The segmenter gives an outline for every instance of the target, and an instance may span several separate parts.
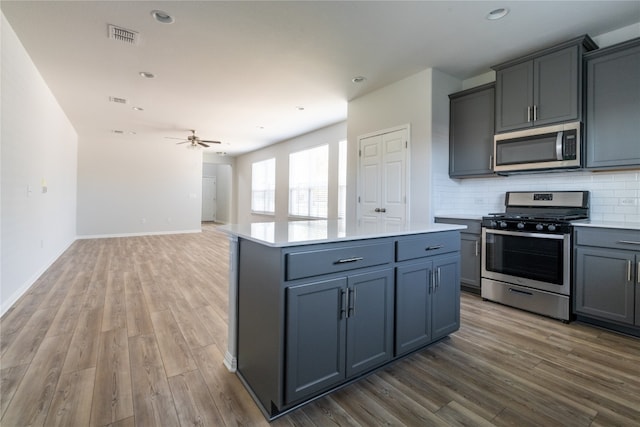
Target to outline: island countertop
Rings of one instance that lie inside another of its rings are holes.
[[[438,232],[467,229],[464,225],[423,222],[404,222],[364,221],[348,222],[340,220],[303,220],[305,221],[263,222],[225,225],[217,228],[220,232],[254,241],[271,247],[285,247],[321,243],[367,239],[396,236]]]

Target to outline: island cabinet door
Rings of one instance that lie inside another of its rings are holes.
[[[459,329],[460,323],[460,257],[456,255],[445,257],[441,257],[435,260],[433,266],[434,284],[432,292],[432,340],[437,340],[454,332]]]
[[[291,403],[316,394],[340,383],[345,380],[345,354],[347,303],[347,278],[336,278],[287,288],[285,385],[285,402]]]
[[[393,340],[394,286],[393,269],[386,269],[378,271],[349,276],[348,281],[347,346],[347,378],[370,370],[391,360],[393,353]]]
[[[408,353],[430,343],[432,339],[431,334],[431,303],[433,283],[432,267],[433,263],[429,260],[398,267],[396,273],[396,305],[395,350],[396,356]]]

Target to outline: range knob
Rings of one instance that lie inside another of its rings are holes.
[[[490,226],[493,227],[497,227],[497,225],[498,225],[496,221],[492,220],[490,222]]]
[[[505,221],[501,221],[499,224],[499,225],[501,228],[505,228],[507,227],[507,223]]]
[[[553,232],[554,231],[556,230],[556,226],[553,224],[549,224],[547,228],[548,228],[548,230]]]
[[[544,228],[545,227],[541,224],[536,224],[536,227],[535,227],[537,231],[542,231]]]
[[[517,225],[518,230],[519,229],[523,229],[525,228],[525,224],[521,222],[520,221]]]

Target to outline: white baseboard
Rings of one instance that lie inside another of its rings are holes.
[[[235,373],[237,370],[237,358],[234,357],[227,351],[224,356],[224,360],[223,362],[225,366],[230,372]]]
[[[76,241],[75,237],[46,263],[29,279],[12,294],[7,300],[2,302],[0,309],[0,317],[4,315],[29,289],[52,264]]]
[[[81,235],[77,236],[77,239],[93,239],[108,238],[131,237],[147,236],[156,235],[186,234],[197,233],[203,232],[201,229],[195,229],[193,230],[175,230],[169,231],[147,232],[123,233],[110,234],[88,235]]]

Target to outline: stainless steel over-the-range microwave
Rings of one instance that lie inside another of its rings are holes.
[[[494,135],[494,172],[512,172],[532,170],[581,168],[581,122],[572,122],[556,125],[529,129],[499,134]]]

